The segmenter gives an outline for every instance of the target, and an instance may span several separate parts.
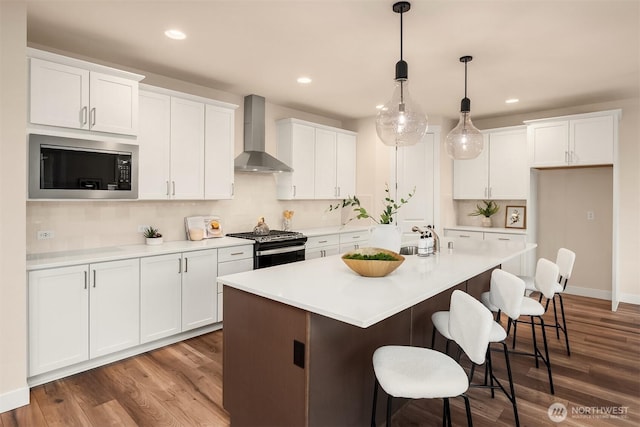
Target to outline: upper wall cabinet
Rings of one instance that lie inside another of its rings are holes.
[[[136,136],[138,131],[138,83],[144,76],[114,69],[34,49],[27,49],[30,60],[30,90],[29,119],[32,124]]]
[[[277,158],[293,168],[293,172],[282,173],[277,175],[277,193],[279,199],[340,199],[355,194],[356,166],[356,134],[352,132],[295,119],[285,119],[277,122]]]
[[[140,94],[140,132],[138,137],[139,151],[139,199],[149,199],[153,200],[176,199],[200,200],[205,199],[231,199],[233,194],[233,182],[234,110],[237,106],[158,88],[143,85]]]
[[[453,193],[454,199],[480,199],[511,200],[526,199],[528,194],[529,180],[529,169],[527,163],[527,135],[525,126],[517,126],[483,131],[485,147],[478,158],[470,160],[454,160],[454,186]]]
[[[529,165],[533,168],[600,165],[613,164],[614,156],[614,147],[618,137],[618,121],[622,110],[612,110],[599,112],[537,120],[526,121],[528,136]]]

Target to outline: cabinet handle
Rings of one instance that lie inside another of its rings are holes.
[[[512,239],[508,238],[498,238],[498,240],[505,241],[509,241]]]
[[[565,153],[565,163],[569,163],[569,158],[568,153],[569,155],[568,151],[563,152]]]
[[[170,195],[169,182],[170,181],[166,181],[166,195],[168,196]]]
[[[354,244],[354,249],[359,249],[359,244],[355,243],[357,244]]]
[[[352,236],[352,239],[360,239],[360,236]]]
[[[86,125],[87,123],[87,116],[88,108],[89,107],[85,106],[81,109],[82,121],[82,125]]]
[[[91,125],[92,127],[95,126],[96,122],[96,109],[95,107],[91,109]]]
[[[176,189],[175,181],[172,181],[172,196],[175,196],[176,192],[175,188]]]
[[[575,157],[575,151],[571,150],[570,153],[570,163],[572,163],[572,164],[576,162]]]
[[[97,280],[96,281],[97,275],[95,268],[93,271],[93,287],[96,288]]]
[[[486,186],[484,189],[484,197],[488,197],[488,190]]]
[[[296,197],[296,187],[297,186],[293,185],[293,197]]]
[[[458,237],[465,238],[469,238],[472,236],[468,235],[463,235],[461,233]]]
[[[84,271],[84,289],[87,289],[88,285],[87,287],[87,282],[88,276],[87,271]]]
[[[491,198],[492,196],[492,187],[488,187],[488,197]]]
[[[243,252],[236,252],[234,253],[230,253],[230,256],[235,256],[242,255],[245,253]]]
[[[234,183],[231,183],[231,196],[234,196],[235,194],[235,192]]]
[[[178,270],[178,274],[181,274],[182,272],[182,262],[181,258],[178,258],[179,266]]]
[[[326,243],[329,241],[325,240],[322,240],[317,243]]]
[[[188,258],[185,257],[185,267],[184,272],[187,273],[188,271]]]

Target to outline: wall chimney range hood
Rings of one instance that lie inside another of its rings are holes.
[[[234,167],[237,172],[268,173],[293,172],[293,169],[274,157],[265,152],[265,98],[257,95],[249,95],[244,98],[244,151],[234,160]]]

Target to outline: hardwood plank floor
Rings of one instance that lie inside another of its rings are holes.
[[[222,357],[223,331],[212,333],[31,389],[31,405],[0,414],[0,427],[115,426],[229,426],[229,417],[222,405]],[[622,303],[617,312],[610,312],[610,301],[565,295],[565,305],[572,355],[567,357],[563,340],[557,340],[552,329],[547,331],[556,393],[550,396],[547,374],[543,366],[536,370],[532,357],[512,355],[511,360],[514,376],[521,426],[635,426],[640,424],[640,307]],[[492,400],[488,390],[473,389],[469,392],[475,426],[497,427],[515,425],[510,403],[499,391]],[[394,417],[392,424],[396,426],[441,426],[442,401],[410,401]],[[561,423],[553,423],[546,413],[552,403],[563,403],[569,412],[567,418]],[[452,406],[454,425],[465,425],[464,408],[461,399],[453,399]],[[531,346],[530,328],[522,324],[518,331],[518,348],[526,350]],[[506,381],[506,371],[501,353],[495,352],[493,356],[495,374]],[[604,411],[618,410],[626,412],[616,419],[602,413],[593,415],[594,407]],[[544,317],[550,323],[553,315]]]

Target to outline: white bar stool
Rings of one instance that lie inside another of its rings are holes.
[[[449,403],[449,398],[461,396],[465,402],[468,426],[472,425],[471,411],[468,397],[464,393],[469,389],[469,379],[465,371],[454,359],[443,353],[426,348],[407,346],[382,346],[373,353],[373,365],[376,378],[374,388],[371,425],[376,426],[376,407],[378,388],[379,384],[387,394],[386,426],[391,427],[391,417],[392,399],[396,397],[409,399],[442,398],[444,402],[444,412],[443,423],[452,424]],[[477,300],[460,290],[455,290],[452,294],[450,302],[450,313],[449,332],[453,339],[462,349],[473,364],[484,364],[493,322],[491,312]]]

